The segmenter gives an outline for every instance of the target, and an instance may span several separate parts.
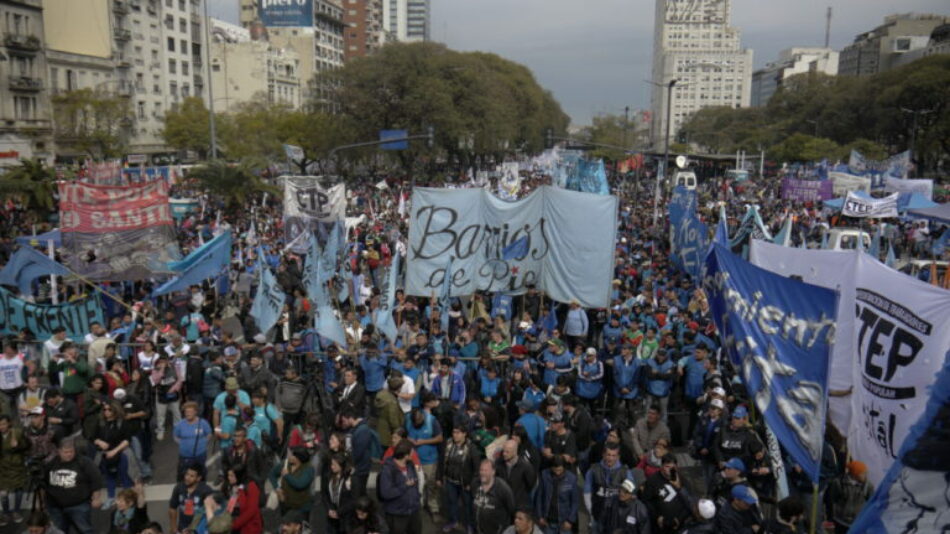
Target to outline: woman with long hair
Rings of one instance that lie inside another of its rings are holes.
[[[329,460],[329,467],[330,477],[327,484],[327,491],[322,493],[323,499],[328,515],[328,529],[330,534],[343,534],[343,521],[355,504],[352,489],[351,477],[352,469],[349,459],[345,453],[334,453]]]
[[[231,528],[234,534],[259,534],[263,532],[263,520],[260,505],[260,491],[256,482],[248,477],[245,469],[240,465],[227,470],[223,491],[228,498],[227,509],[232,518]]]
[[[138,368],[145,372],[150,372],[153,368],[160,354],[156,350],[155,343],[149,340],[144,342],[142,349],[137,355]]]
[[[130,445],[130,437],[124,417],[125,413],[123,408],[116,402],[107,402],[102,405],[102,421],[92,439],[92,443],[96,450],[102,453],[100,461],[100,469],[105,479],[108,499],[104,507],[109,509],[115,497],[117,484],[121,484],[121,488],[129,488],[133,485],[128,473],[128,458],[124,452]]]
[[[380,515],[375,502],[368,497],[364,496],[357,499],[352,510],[344,521],[346,534],[389,534],[388,526],[385,521]]]

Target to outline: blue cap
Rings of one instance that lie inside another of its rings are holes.
[[[745,485],[737,485],[732,488],[731,493],[732,498],[740,500],[748,504],[753,505],[758,503],[758,499],[754,490]]]
[[[738,405],[740,406],[736,407],[732,414],[732,418],[744,418],[748,416],[748,412],[747,408],[743,405]]]
[[[725,464],[725,468],[735,469],[743,473],[746,471],[746,467],[744,463],[740,458],[735,457],[728,460]]]

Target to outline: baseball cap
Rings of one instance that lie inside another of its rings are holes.
[[[725,391],[722,387],[716,386],[718,387],[713,388],[711,392],[712,394],[725,397],[726,393]]]
[[[588,355],[595,355],[597,354],[597,350],[593,347],[591,347],[587,349],[586,352]]]
[[[230,391],[231,390],[235,390],[239,389],[239,384],[237,378],[233,377],[228,377],[225,381],[225,389]]]
[[[239,353],[236,347],[232,346],[229,346],[224,349],[224,355],[227,356],[233,356]]]
[[[742,484],[732,487],[731,494],[732,498],[740,500],[748,504],[753,505],[758,503],[758,499],[754,490],[747,486]]]
[[[117,400],[123,400],[126,396],[126,392],[125,390],[121,388],[117,388],[113,393],[113,398]]]
[[[732,418],[744,418],[748,416],[748,411],[746,407],[741,405],[736,407],[732,414]]]
[[[549,415],[548,421],[551,423],[559,423],[563,422],[563,417],[561,413],[559,412],[555,412],[555,413],[550,416]]]
[[[714,399],[710,402],[711,407],[722,409],[724,409],[725,405],[721,399]]]
[[[302,339],[302,334],[299,332],[295,332],[297,333],[292,334],[291,338],[294,340]]]
[[[622,482],[621,487],[622,490],[632,494],[636,491],[636,487],[635,483],[631,480],[627,479]]]
[[[29,412],[30,415],[42,415],[46,412],[44,412],[44,408],[41,406],[37,406],[32,408],[31,408]]]
[[[725,468],[734,469],[739,471],[743,473],[746,471],[746,467],[744,463],[740,458],[735,457],[728,460],[725,464]]]
[[[699,514],[701,518],[708,520],[714,518],[716,513],[716,509],[715,505],[712,500],[706,499],[700,499],[697,504],[697,509]]]
[[[266,342],[266,336],[263,334],[258,334],[253,337],[253,340],[255,343],[262,344]]]
[[[534,404],[527,400],[522,400],[517,402],[516,404],[518,408],[528,411],[534,411],[535,407]]]

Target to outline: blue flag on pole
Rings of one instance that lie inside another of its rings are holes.
[[[322,283],[316,283],[313,288],[313,293],[310,297],[315,305],[315,310],[314,327],[318,334],[345,348],[347,346],[345,332],[331,305],[330,297],[327,293]],[[319,255],[315,266],[316,272],[314,276],[317,281],[323,279],[323,271],[327,270],[323,263],[323,259]]]
[[[786,219],[781,229],[777,235],[773,239],[773,243],[782,246],[790,246],[791,238],[791,234],[792,220],[790,216],[786,216]]]
[[[398,253],[393,255],[388,275],[383,282],[385,284],[381,289],[381,294],[380,307],[373,311],[373,322],[377,328],[390,342],[395,344],[397,335],[397,328],[394,321],[392,313],[395,305],[395,293],[400,265],[400,256]]]
[[[687,214],[674,224],[671,220],[673,232],[673,242],[671,258],[675,266],[688,274],[695,280],[700,278],[704,259],[709,247],[707,226],[698,219],[695,214]]]
[[[302,273],[303,281],[307,290],[308,295],[312,300],[318,291],[318,287],[326,282],[320,279],[319,275],[321,271],[319,265],[322,259],[316,236],[310,230],[305,230],[307,233],[307,251],[304,268]]]
[[[879,224],[871,242],[870,248],[868,252],[871,256],[877,260],[880,260],[880,256],[881,244],[883,236],[882,224]]]
[[[710,302],[712,315],[733,365],[742,371],[742,377],[751,398],[780,442],[813,482],[818,480],[823,439],[831,342],[834,338],[837,297],[834,291],[781,276],[755,266],[735,255],[722,245],[714,244],[707,258],[707,269],[704,286]]]
[[[930,396],[923,414],[907,435],[894,462],[885,477],[852,525],[849,532],[880,534],[911,532],[946,532],[949,525],[947,498],[950,491],[948,444],[950,437],[950,361],[946,360],[930,391]]]
[[[896,256],[893,247],[891,243],[888,243],[888,249],[887,254],[885,260],[885,265],[894,269],[896,265]]]
[[[268,267],[262,267],[261,278],[250,313],[259,329],[262,333],[266,333],[277,323],[282,311],[286,296]]]
[[[948,241],[950,238],[950,228],[945,228],[941,236],[933,242],[931,251],[933,255],[938,257],[942,256],[946,248]]]
[[[20,293],[26,295],[30,295],[32,282],[37,278],[50,275],[65,276],[70,274],[70,270],[31,246],[21,246],[13,255],[0,273],[0,284],[15,286],[19,289]]]
[[[718,222],[714,238],[714,242],[727,246],[729,242],[728,222],[725,208],[724,205],[720,207],[719,222]]]
[[[181,274],[167,281],[152,292],[152,296],[155,297],[186,289],[190,286],[202,283],[204,280],[215,277],[229,265],[231,255],[232,237],[231,232],[225,232],[194,251],[181,261],[168,264],[169,268]]]
[[[506,261],[526,258],[529,251],[529,247],[528,245],[529,239],[527,235],[512,242],[503,249],[502,255],[502,259]]]

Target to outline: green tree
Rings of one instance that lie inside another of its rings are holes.
[[[188,97],[183,100],[180,106],[167,112],[164,117],[164,128],[162,134],[166,144],[179,150],[189,150],[197,152],[203,159],[209,154],[211,145],[209,124],[210,120],[210,113],[205,106],[202,97]]]
[[[53,195],[56,185],[56,176],[53,169],[45,166],[41,161],[22,159],[19,165],[0,175],[0,198],[7,199],[12,199],[22,203],[28,211],[45,213],[55,209],[55,203]]]
[[[216,195],[224,199],[227,206],[232,207],[245,205],[251,195],[258,192],[268,192],[275,195],[281,194],[279,189],[264,182],[254,171],[255,165],[248,161],[235,164],[226,163],[220,160],[214,160],[193,168],[188,174],[188,178],[195,180],[197,187],[211,195]]]
[[[815,137],[800,133],[796,133],[769,149],[768,153],[780,161],[789,162],[809,162],[818,161],[825,158],[834,159],[841,151],[840,146],[830,139]]]
[[[128,98],[106,92],[86,88],[58,94],[52,97],[53,115],[55,127],[54,133],[57,144],[93,158],[102,159],[118,157],[124,154],[133,122],[131,105]]]
[[[622,115],[609,115],[593,117],[591,125],[582,130],[582,137],[588,142],[604,145],[611,145],[611,147],[596,147],[589,153],[593,157],[616,161],[623,158],[626,151],[641,144],[643,140],[640,132],[636,132],[636,123],[627,119]]]

